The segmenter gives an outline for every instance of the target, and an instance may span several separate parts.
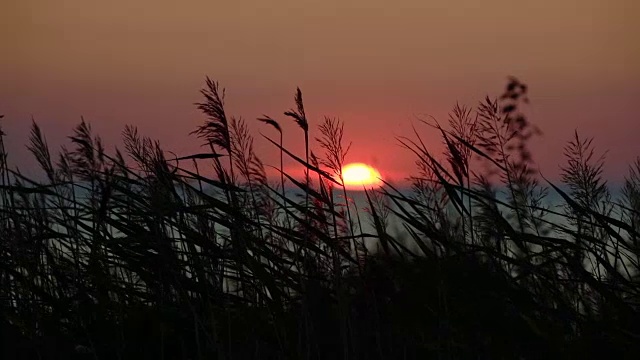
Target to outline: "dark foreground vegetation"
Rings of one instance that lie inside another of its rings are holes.
[[[614,197],[602,177],[602,159],[596,156],[589,140],[576,134],[566,147],[561,188],[547,181],[537,172],[527,145],[530,138],[540,133],[521,112],[527,97],[526,86],[511,78],[501,98],[486,99],[473,109],[456,105],[446,125],[427,120],[413,136],[398,139],[416,159],[417,168],[410,194],[391,185],[365,192],[369,203],[365,210],[352,207],[339,178],[346,151],[341,121],[328,118],[316,124],[305,113],[301,91],[297,90],[294,107],[281,118],[262,117],[268,139],[281,158],[291,158],[309,171],[300,179],[281,172],[282,163],[274,165],[282,176],[267,180],[265,166],[252,150],[253,139],[244,120],[225,114],[224,91],[208,78],[198,106],[207,119],[192,135],[205,143],[205,152],[188,156],[173,155],[129,126],[123,132],[124,152],[109,153],[84,121],[75,128],[69,145],[53,157],[39,128],[34,122],[28,147],[41,165],[43,176],[30,180],[8,164],[4,145],[0,140],[0,357],[4,359],[399,359],[638,358],[640,354],[639,297],[640,159],[632,165],[620,195]],[[305,153],[293,155],[283,145],[281,121],[295,121],[304,137]],[[438,132],[443,140],[445,154],[434,154],[419,138],[422,131]],[[544,199],[558,193],[563,207],[550,207]],[[285,188],[294,188],[300,196],[285,196]],[[323,154],[309,151],[316,140]]]

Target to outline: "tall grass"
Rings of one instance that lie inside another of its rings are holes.
[[[158,142],[140,135],[134,126],[123,129],[124,150],[109,154],[84,120],[72,131],[69,147],[62,147],[55,159],[37,122],[33,122],[28,148],[44,172],[32,180],[10,166],[0,128],[0,281],[2,350],[4,358],[171,359],[244,359],[248,358],[303,359],[489,358],[594,357],[598,348],[611,358],[639,355],[640,158],[632,165],[619,198],[615,198],[602,176],[603,158],[595,159],[591,141],[576,133],[566,146],[561,185],[549,182],[538,172],[527,143],[541,132],[523,115],[528,87],[512,77],[499,99],[486,98],[475,108],[456,104],[445,127],[434,119],[424,119],[412,136],[397,139],[416,160],[417,173],[410,177],[410,192],[390,184],[363,192],[368,203],[358,209],[343,184],[342,169],[350,146],[345,146],[343,122],[326,117],[313,137],[313,118],[305,113],[301,89],[295,91],[295,108],[285,112],[303,131],[306,152],[299,156],[286,148],[280,123],[268,116],[257,119],[278,131],[279,139],[263,136],[280,154],[278,181],[266,177],[265,165],[253,150],[254,140],[244,119],[228,115],[224,106],[225,90],[208,77],[198,107],[207,118],[192,134],[204,141],[204,152],[181,157],[163,150]],[[420,139],[424,131],[435,131],[442,137],[444,154],[437,154]],[[304,180],[286,173],[283,167],[285,156],[305,169]],[[552,207],[546,199],[554,192],[562,201],[562,208]],[[312,137],[324,154],[313,153]],[[290,197],[287,188],[303,196]]]

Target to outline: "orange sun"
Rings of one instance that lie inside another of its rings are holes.
[[[342,173],[345,187],[348,189],[354,189],[362,190],[363,186],[367,188],[374,187],[378,187],[382,185],[381,176],[379,172],[373,167],[363,163],[351,163],[343,166]]]

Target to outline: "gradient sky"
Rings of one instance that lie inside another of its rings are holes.
[[[126,123],[136,125],[143,134],[160,140],[166,149],[184,155],[197,151],[199,142],[187,135],[204,120],[192,104],[200,99],[199,91],[207,74],[227,88],[227,113],[249,119],[264,161],[275,165],[278,153],[261,140],[257,130],[273,135],[271,130],[252,123],[263,113],[284,121],[287,147],[301,149],[301,132],[281,113],[293,106],[294,87],[301,86],[313,130],[324,115],[337,116],[345,122],[346,137],[354,142],[349,160],[375,163],[387,176],[406,177],[414,168],[412,155],[399,147],[395,136],[411,134],[411,125],[418,114],[430,114],[443,121],[456,101],[473,106],[486,95],[499,96],[508,75],[515,75],[530,86],[531,118],[545,133],[534,145],[535,157],[546,175],[556,176],[564,144],[576,129],[585,136],[596,136],[594,143],[601,152],[608,150],[607,174],[613,181],[622,177],[630,161],[640,154],[640,118],[637,107],[640,96],[640,3],[634,0],[479,1],[475,0],[239,1],[199,0],[174,1],[142,0],[3,0],[0,5],[0,109],[12,162],[24,168],[31,166],[25,151],[31,115],[42,125],[51,146],[58,147],[83,115],[107,143],[116,145]],[[427,128],[419,127],[425,139],[437,149],[440,140]]]

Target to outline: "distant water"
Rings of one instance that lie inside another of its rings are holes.
[[[566,227],[570,227],[569,221],[567,217],[563,215],[566,210],[566,202],[562,196],[553,189],[549,189],[548,193],[540,206],[550,210],[544,213],[543,219],[547,222]],[[367,220],[366,226],[363,226],[363,231],[373,231],[373,226],[370,225],[365,209],[370,208],[364,191],[348,191],[348,196],[353,199],[354,203],[352,206],[360,211],[361,216],[364,215]],[[611,199],[614,204],[620,202],[621,190],[612,190]],[[410,198],[414,195],[410,189],[403,188],[398,190],[402,195]],[[501,205],[497,206],[501,211],[506,219],[508,214],[513,214],[513,211]],[[390,225],[391,229],[401,229],[402,227],[397,216]],[[616,205],[611,217],[620,220],[623,216]],[[507,203],[507,197],[505,191],[500,191],[497,195],[498,200]],[[570,190],[565,187],[560,187],[561,190],[567,193]],[[455,209],[451,208],[451,213],[455,213]],[[392,208],[396,208],[394,204],[390,204]],[[406,209],[411,209],[407,205]],[[392,194],[396,193],[391,191]]]
[[[364,191],[347,190],[352,218],[355,223],[355,231],[359,232],[361,225],[363,233],[375,233],[375,229],[372,223],[368,210],[370,206]],[[543,205],[551,211],[562,214],[564,213],[565,202],[561,195],[551,188],[544,200]],[[393,235],[404,231],[401,220],[391,214],[389,221],[389,232]],[[561,215],[547,213],[544,217],[545,220],[558,225],[569,226],[567,218]],[[298,189],[292,189],[286,189],[286,196],[290,199],[299,203],[304,201],[305,195]],[[341,189],[337,189],[334,193],[334,201],[338,204],[344,204],[344,197]],[[401,195],[411,198],[414,194],[410,188],[405,187],[397,189]],[[619,202],[621,193],[620,189],[612,189],[612,200],[615,204]],[[498,192],[497,198],[505,203],[508,199],[504,190]],[[85,197],[89,194],[84,190],[78,190],[77,197]],[[499,207],[505,217],[511,211],[503,206]],[[621,216],[619,211],[615,211],[611,216],[620,220]],[[397,206],[387,199],[386,203],[393,209],[397,210]],[[215,194],[212,188],[205,188],[205,192],[209,194]],[[567,187],[560,187],[562,191],[568,192]],[[392,194],[398,194],[393,190],[388,190]],[[406,209],[411,209],[407,205]],[[360,221],[357,220],[359,214]],[[452,213],[456,212],[452,209]]]

